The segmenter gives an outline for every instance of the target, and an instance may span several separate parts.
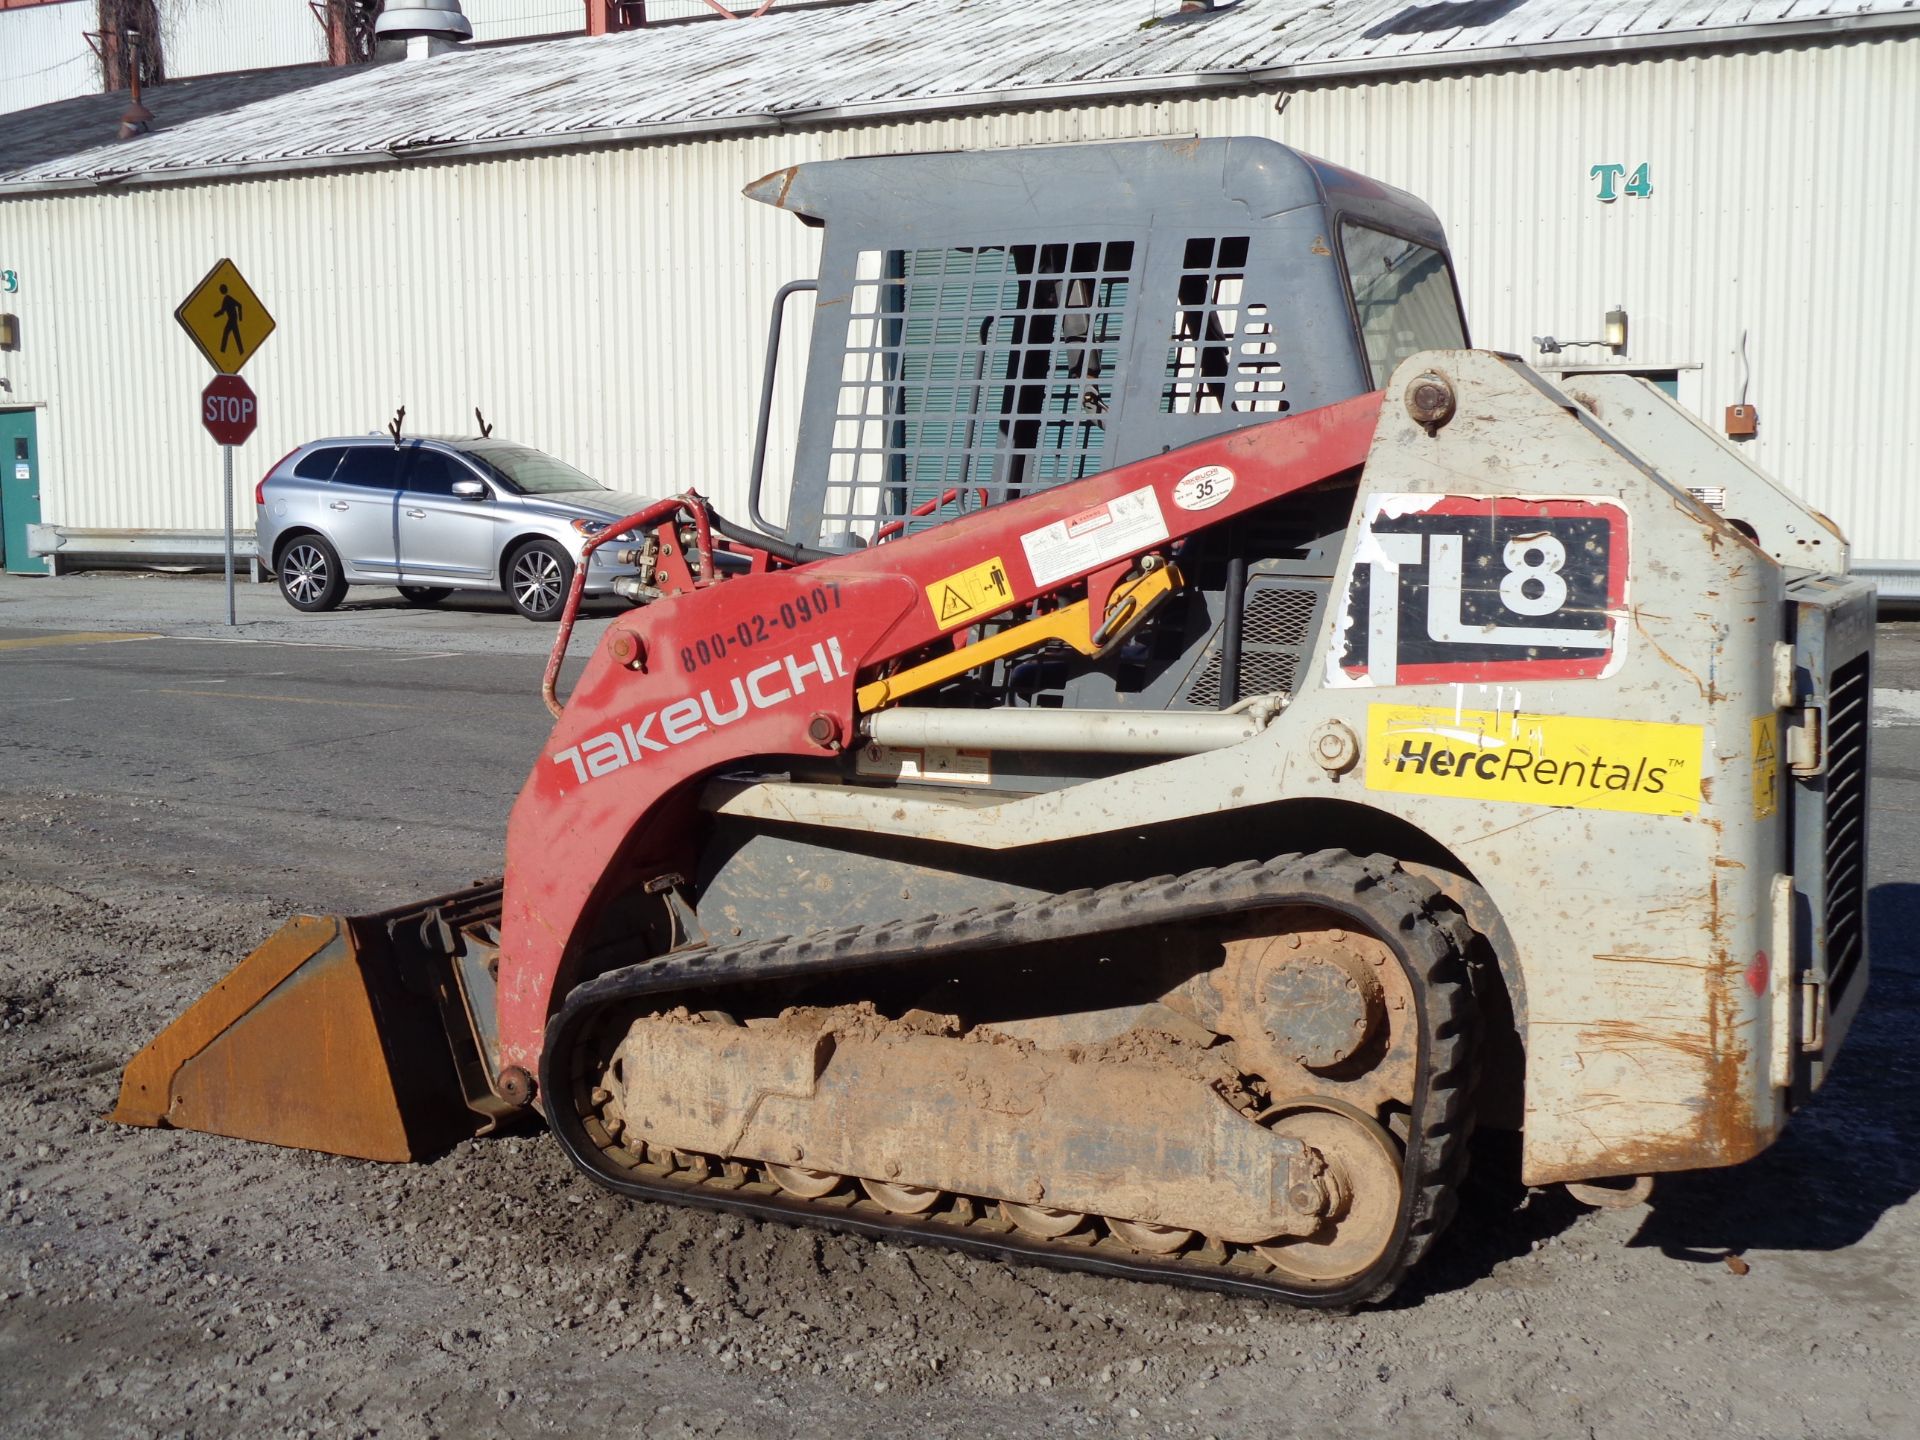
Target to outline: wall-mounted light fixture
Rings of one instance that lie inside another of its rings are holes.
[[[1624,308],[1616,306],[1606,312],[1604,324],[1604,343],[1617,353],[1623,352],[1627,346],[1628,326],[1628,316]]]
[[[1605,313],[1602,339],[1590,341],[1559,341],[1552,336],[1536,336],[1533,341],[1543,354],[1557,354],[1570,347],[1603,346],[1609,348],[1617,355],[1625,352],[1628,336],[1628,315],[1623,307],[1616,306]]]

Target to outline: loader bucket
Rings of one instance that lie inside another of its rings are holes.
[[[298,916],[286,923],[133,1058],[124,1071],[119,1102],[109,1119],[124,1124],[186,1129],[373,1160],[406,1161],[423,1158],[490,1126],[507,1108],[489,1094],[486,1035],[491,1028],[491,979],[484,961],[499,913],[498,883],[370,917]]]

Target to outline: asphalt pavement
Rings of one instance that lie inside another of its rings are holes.
[[[538,692],[556,627],[528,623],[500,601],[422,611],[383,591],[320,618],[294,613],[271,587],[241,588],[244,624],[231,628],[205,617],[209,606],[225,613],[218,578],[106,575],[0,583],[0,791],[102,793],[157,803],[213,850],[195,857],[199,868],[228,855],[234,889],[259,888],[262,866],[284,873],[304,907],[361,910],[500,872],[508,811],[552,722]],[[608,612],[576,629],[566,679],[577,673]],[[370,864],[364,848],[369,823],[393,839]]]
[[[503,595],[489,592],[457,592],[433,607],[414,607],[390,587],[352,587],[340,608],[316,615],[295,611],[271,583],[250,584],[242,572],[235,584],[236,625],[227,625],[224,585],[218,574],[95,571],[50,578],[0,575],[0,624],[66,630],[151,631],[177,637],[512,655],[545,655],[553,641],[554,627],[522,619]],[[585,654],[610,619],[628,609],[624,600],[588,599],[573,642],[576,653]]]
[[[537,692],[556,630],[520,618],[503,598],[476,593],[419,609],[384,587],[356,588],[339,610],[314,616],[292,610],[271,585],[237,585],[239,625],[226,625],[223,586],[218,575],[93,572],[55,578],[0,576],[0,721],[5,775],[16,784],[92,787],[104,771],[126,789],[238,811],[252,806],[280,816],[319,810],[391,818],[396,826],[432,835],[453,870],[496,863],[508,809],[550,724]],[[1920,897],[1910,857],[1920,853],[1920,620],[1899,619],[1879,627],[1875,692],[1873,878]],[[623,602],[595,602],[574,633],[564,687]]]

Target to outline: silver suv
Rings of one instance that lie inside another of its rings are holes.
[[[544,621],[558,618],[586,539],[648,503],[644,497],[616,492],[542,451],[498,439],[408,438],[397,444],[382,436],[321,439],[290,452],[256,487],[258,554],[272,564],[281,593],[297,610],[326,611],[338,605],[351,584],[395,585],[411,604],[434,605],[456,589],[503,591],[524,617]],[[608,594],[615,578],[635,571],[615,564],[610,545],[594,553],[585,593]]]

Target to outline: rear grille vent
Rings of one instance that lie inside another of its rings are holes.
[[[1256,582],[1250,589],[1243,614],[1242,649],[1239,671],[1239,696],[1244,697],[1277,692],[1291,694],[1296,687],[1299,667],[1305,657],[1322,593],[1321,589],[1298,585],[1260,585]],[[1219,708],[1221,655],[1217,646],[1211,649],[1187,693],[1187,703],[1198,708]]]
[[[1830,993],[1837,998],[1845,989],[1864,949],[1864,903],[1866,884],[1866,763],[1870,702],[1868,659],[1863,653],[1837,668],[1833,673],[1826,718],[1827,746],[1824,853],[1826,950]]]
[[[1250,655],[1243,650],[1241,667],[1241,697],[1272,693],[1292,693],[1295,687],[1298,657],[1291,654]],[[1187,701],[1196,708],[1219,709],[1220,654],[1216,649],[1210,652],[1204,667],[1189,690]]]

